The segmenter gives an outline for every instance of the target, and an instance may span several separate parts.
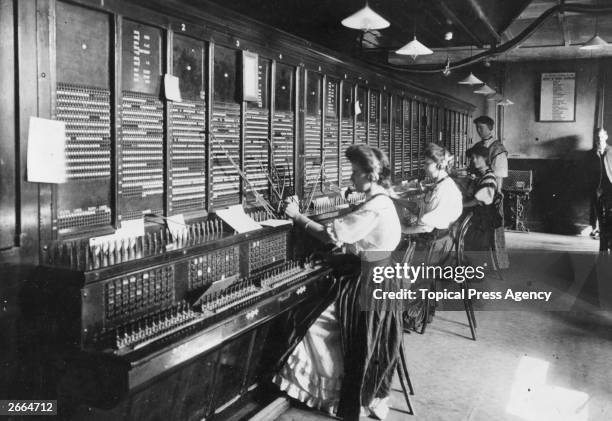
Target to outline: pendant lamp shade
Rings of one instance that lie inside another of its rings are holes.
[[[580,50],[595,50],[600,49],[606,47],[608,47],[610,44],[603,39],[598,35],[595,35],[588,41],[582,46],[581,45]]]
[[[365,7],[341,21],[342,25],[351,28],[365,31],[372,30],[383,29],[390,26],[389,22],[370,8],[366,2]]]
[[[476,85],[483,84],[483,82],[481,80],[474,76],[472,72],[470,72],[470,73],[467,77],[462,80],[458,82],[459,84],[472,85]]]
[[[396,51],[397,54],[404,55],[408,55],[413,57],[413,59],[420,55],[426,55],[433,54],[433,51],[421,43],[417,39],[415,35],[414,39],[407,44]]]
[[[483,86],[473,92],[477,94],[487,95],[491,95],[496,93],[497,92],[488,86],[489,85],[484,84]]]
[[[497,103],[497,105],[502,106],[509,106],[515,104],[512,101],[506,98]]]

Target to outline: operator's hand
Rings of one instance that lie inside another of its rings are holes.
[[[300,213],[298,204],[293,199],[289,198],[287,198],[284,202],[283,207],[284,212],[287,217],[291,219],[295,219]]]

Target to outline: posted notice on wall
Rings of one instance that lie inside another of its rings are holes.
[[[27,158],[27,179],[29,182],[52,183],[66,183],[67,175],[65,147],[66,143],[66,126],[65,122],[35,117],[30,117],[28,135]]]
[[[539,121],[547,121],[559,122],[568,121],[575,121],[575,84],[576,74],[573,71],[564,73],[542,73],[541,78],[540,113]]]

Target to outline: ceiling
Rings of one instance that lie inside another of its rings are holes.
[[[438,67],[449,59],[453,62],[466,59],[512,40],[537,20],[540,15],[552,7],[559,7],[565,0],[370,0],[368,5],[392,24],[389,28],[364,34],[360,31],[343,27],[339,21],[365,6],[365,0],[211,0],[215,3],[315,43],[348,55],[361,57],[379,64]],[[593,36],[597,26],[599,35],[608,41],[612,41],[612,14],[600,13],[576,13],[565,10],[557,10],[541,23],[535,32],[521,42],[518,46],[490,58],[499,61],[509,61],[531,59],[554,59],[605,56],[612,55],[612,47],[604,51],[586,52],[577,48]],[[412,39],[415,34],[421,42],[434,50],[434,55],[418,57],[416,61],[409,57],[395,55],[394,51]],[[575,0],[564,3],[566,8],[587,6],[612,9],[612,0]],[[443,36],[448,31],[453,31],[453,38],[447,42]]]

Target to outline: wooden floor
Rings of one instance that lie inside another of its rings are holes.
[[[473,287],[482,291],[508,290],[547,291],[552,292],[551,303],[527,302],[513,303],[478,300],[474,302],[478,324],[476,343],[471,340],[466,317],[460,306],[444,303],[424,335],[413,333],[404,335],[404,345],[408,355],[408,364],[416,395],[411,397],[416,415],[407,415],[396,378],[391,398],[393,408],[386,420],[442,421],[449,420],[489,421],[610,421],[612,417],[612,306],[612,272],[605,268],[603,273],[596,271],[598,242],[588,237],[574,237],[534,233],[510,233],[506,235],[512,268],[502,272],[503,280],[491,276]],[[308,409],[294,407],[276,419],[283,421],[320,421],[334,418]]]
[[[509,250],[525,249],[547,251],[597,252],[599,248],[599,241],[587,236],[570,236],[542,233],[529,233],[506,231],[506,245]]]

